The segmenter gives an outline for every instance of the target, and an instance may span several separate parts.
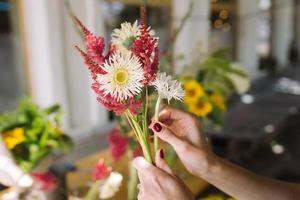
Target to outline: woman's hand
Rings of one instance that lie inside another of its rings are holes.
[[[192,115],[174,108],[169,107],[165,107],[161,112],[159,118],[159,122],[153,121],[149,126],[159,138],[173,146],[179,157],[189,172],[197,176],[203,176],[206,171],[209,170],[209,166],[215,161],[216,157],[214,153],[211,150],[204,135],[201,134],[201,128],[196,118]]]
[[[167,107],[160,112],[160,122],[152,122],[150,126],[155,133],[159,137],[164,141],[172,145],[186,168],[193,174],[201,177],[219,189],[237,199],[250,200],[254,200],[268,199],[277,200],[287,199],[291,200],[296,199],[300,199],[300,185],[273,180],[255,175],[255,174],[218,157],[212,152],[205,138],[200,131],[200,127],[196,119],[191,115],[176,109]]]
[[[137,169],[140,182],[138,200],[172,200],[176,199],[185,200],[190,200],[194,199],[193,195],[189,189],[185,185],[181,180],[174,175],[164,159],[164,153],[162,149],[157,151],[155,159],[156,163],[156,167],[147,162],[143,157],[138,157],[134,159],[133,164],[136,169]]]

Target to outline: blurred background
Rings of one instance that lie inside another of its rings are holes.
[[[245,67],[251,80],[251,89],[240,97],[233,97],[232,104],[227,113],[222,131],[216,132],[212,131],[207,133],[211,140],[215,151],[220,155],[260,174],[289,181],[300,181],[300,112],[300,67],[299,63],[300,51],[300,0],[196,0],[173,50],[186,58],[174,63],[174,71],[180,75],[185,64],[190,64],[197,52],[212,52],[220,48],[230,48],[230,57]],[[63,127],[75,143],[74,151],[57,164],[59,169],[61,163],[72,162],[106,147],[105,133],[113,126],[111,116],[95,99],[95,95],[90,88],[89,74],[73,45],[83,46],[83,41],[71,17],[74,13],[93,32],[109,40],[112,30],[124,21],[133,22],[139,18],[140,0],[0,0],[0,113],[13,108],[22,96],[31,96],[34,102],[43,107],[57,103],[61,105],[64,112],[63,119]],[[189,0],[148,0],[148,22],[160,38],[159,46],[162,53],[172,45],[172,33],[189,9]],[[203,195],[215,189],[210,187]]]

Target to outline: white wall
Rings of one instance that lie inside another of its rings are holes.
[[[249,73],[250,77],[253,79],[259,76],[258,65],[258,54],[256,50],[257,38],[257,31],[258,25],[259,15],[255,15],[258,11],[259,0],[238,0],[238,31],[237,38],[238,36],[237,53],[238,61],[243,65],[244,65]]]
[[[175,48],[175,54],[177,55],[181,54],[185,56],[186,62],[187,64],[191,62],[194,57],[196,53],[195,51],[201,44],[201,47],[204,52],[209,50],[209,45],[210,39],[209,41],[210,27],[210,0],[195,0],[194,2],[193,11],[184,28],[178,37],[177,42]],[[181,20],[186,13],[189,7],[189,2],[192,0],[172,0],[173,4],[172,3],[173,9],[173,22],[175,27],[179,27],[178,26]],[[183,67],[182,63],[177,65],[175,70],[177,73],[181,72]]]
[[[93,127],[107,124],[108,115],[106,110],[96,102],[96,98],[90,87],[90,78],[89,73],[83,63],[82,59],[76,51],[74,45],[84,46],[71,18],[69,16],[62,0],[23,0],[24,25],[26,29],[25,37],[28,56],[29,71],[31,80],[31,87],[33,99],[41,106],[46,106],[55,103],[60,103],[65,111],[65,115],[64,122],[67,128],[74,130],[87,130]],[[97,30],[98,34],[103,34],[104,30],[101,24],[98,8],[99,4],[97,0],[70,0],[74,13],[93,31]]]
[[[293,18],[294,20],[293,13],[294,9],[293,4],[293,0],[274,0],[274,5],[272,25],[272,53],[273,55],[276,59],[279,65],[279,66],[283,67],[287,65],[288,63],[288,54],[290,46],[292,41],[293,33]]]

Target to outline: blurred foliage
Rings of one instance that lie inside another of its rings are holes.
[[[180,78],[184,84],[184,86],[186,93],[186,97],[184,103],[186,107],[186,110],[196,115],[201,118],[203,122],[207,122],[219,125],[223,123],[224,115],[228,109],[229,104],[229,100],[234,93],[241,94],[245,93],[249,89],[250,81],[245,69],[240,64],[236,63],[229,57],[230,49],[226,48],[221,48],[205,56],[199,55],[191,64],[184,67],[182,74]]]
[[[196,80],[201,83],[204,87],[206,91],[216,92],[220,94],[225,97],[229,97],[232,93],[236,91],[236,86],[232,79],[228,76],[233,74],[239,76],[243,78],[248,79],[248,75],[246,73],[243,69],[238,69],[233,67],[232,63],[233,61],[229,59],[228,55],[231,50],[226,48],[222,48],[217,50],[207,57],[204,61],[195,66],[199,70],[197,74]]]
[[[34,104],[30,98],[26,97],[20,101],[18,106],[14,111],[3,113],[0,117],[0,132],[3,139],[4,143],[10,150],[16,162],[25,172],[29,172],[35,168],[44,158],[54,153],[65,153],[69,152],[73,144],[70,138],[60,129],[62,112],[59,105],[54,105],[43,109]],[[16,134],[19,138],[23,137],[25,139],[21,139],[17,142],[14,141],[17,140]]]

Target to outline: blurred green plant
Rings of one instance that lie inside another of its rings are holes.
[[[248,75],[242,67],[237,67],[233,64],[232,60],[230,60],[228,55],[231,49],[226,48],[222,48],[217,50],[207,57],[204,61],[195,66],[199,70],[196,78],[198,82],[201,82],[206,90],[211,91],[215,91],[227,98],[229,96],[234,92],[238,90],[237,86],[234,81],[231,77],[233,75],[238,76],[244,79],[248,79]]]
[[[245,71],[244,67],[230,59],[229,52],[230,54],[230,49],[226,48],[221,48],[205,56],[199,55],[191,64],[184,67],[182,74],[180,78],[184,84],[186,94],[185,97],[184,102],[186,110],[198,116],[205,122],[211,122],[214,124],[222,124],[224,114],[228,109],[230,97],[234,94],[243,94],[250,88],[250,81],[246,71]]]
[[[61,129],[61,118],[62,112],[59,105],[54,105],[43,109],[38,107],[28,96],[20,101],[18,107],[14,111],[3,113],[0,117],[0,132],[4,143],[11,152],[15,160],[22,170],[27,173],[33,170],[43,159],[56,153],[65,153],[69,152],[73,145],[72,141]]]

